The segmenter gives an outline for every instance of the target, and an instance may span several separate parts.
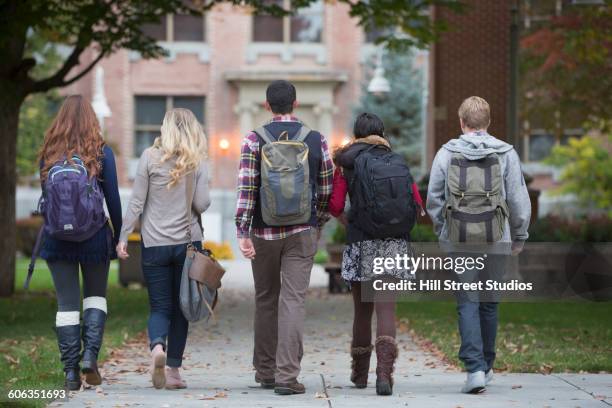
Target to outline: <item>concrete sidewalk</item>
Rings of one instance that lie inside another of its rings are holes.
[[[324,289],[325,277],[320,269],[313,272],[313,287],[308,298],[305,337],[305,351],[301,380],[306,386],[307,394],[285,397],[276,395],[270,390],[264,390],[256,386],[251,364],[253,295],[248,286],[250,272],[245,262],[232,263],[221,296],[217,325],[197,324],[192,326],[188,342],[184,376],[190,388],[174,391],[152,389],[147,369],[148,355],[144,339],[115,353],[104,366],[105,381],[101,387],[78,392],[69,402],[57,401],[50,405],[56,407],[209,407],[440,407],[448,408],[509,407],[612,407],[612,375],[583,374],[553,375],[527,374],[499,374],[484,394],[473,396],[458,393],[465,375],[451,367],[447,367],[435,357],[418,348],[407,333],[398,333],[400,356],[396,367],[394,396],[378,397],[375,392],[375,359],[373,355],[369,388],[354,389],[349,381],[350,367],[349,349],[352,314],[351,297],[344,295],[329,296]]]

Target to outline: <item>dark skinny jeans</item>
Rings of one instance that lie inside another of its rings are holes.
[[[158,344],[161,344],[167,354],[167,366],[176,368],[181,366],[186,343],[189,324],[181,312],[179,300],[181,276],[186,253],[186,244],[147,247],[142,246],[142,260],[143,272],[149,295],[150,313],[148,324],[148,332],[151,350]],[[200,242],[194,242],[193,245],[200,249],[202,248]]]

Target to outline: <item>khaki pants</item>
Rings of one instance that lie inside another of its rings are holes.
[[[290,383],[296,381],[300,371],[300,364],[303,353],[303,329],[305,313],[305,297],[309,284],[314,257],[317,247],[317,228],[312,228],[279,240],[269,240],[253,237],[253,242],[256,252],[252,265],[255,287],[254,352],[253,363],[259,377],[265,379],[275,378],[277,383]]]

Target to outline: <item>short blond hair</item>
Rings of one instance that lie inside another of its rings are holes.
[[[487,101],[480,97],[476,96],[472,96],[465,99],[460,106],[458,110],[458,115],[465,126],[474,129],[486,129],[490,123],[490,107]]]

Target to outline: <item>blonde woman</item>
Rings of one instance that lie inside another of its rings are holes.
[[[118,256],[122,259],[127,259],[127,239],[140,217],[142,244],[142,268],[149,295],[150,313],[148,328],[152,362],[151,372],[154,388],[187,388],[179,372],[186,343],[188,324],[179,307],[179,290],[182,270],[188,241],[186,213],[187,209],[186,191],[188,178],[192,178],[194,191],[189,224],[193,245],[201,249],[202,233],[199,216],[210,206],[207,165],[205,160],[207,147],[203,129],[191,111],[184,109],[172,109],[166,113],[161,129],[161,136],[156,139],[153,146],[145,150],[140,159],[130,202],[124,219],[117,249]]]

